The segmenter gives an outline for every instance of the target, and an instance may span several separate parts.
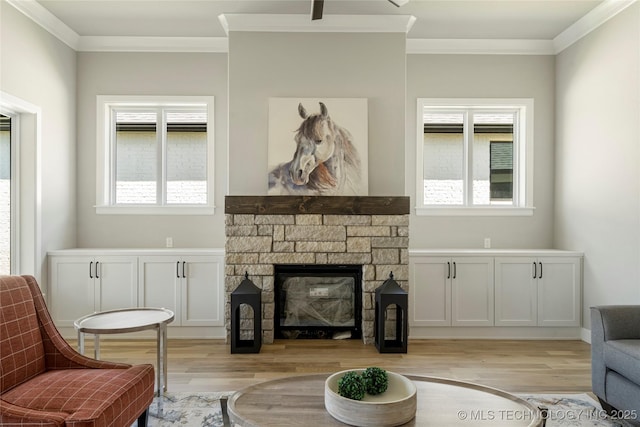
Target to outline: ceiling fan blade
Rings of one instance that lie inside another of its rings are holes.
[[[391,3],[397,7],[400,7],[404,5],[410,1],[408,0],[387,0]]]
[[[317,20],[322,19],[323,11],[324,0],[312,0],[311,17],[312,20]]]

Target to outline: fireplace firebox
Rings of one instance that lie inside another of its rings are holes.
[[[275,306],[274,333],[276,338],[295,338],[308,339],[325,338],[330,339],[349,338],[361,338],[362,330],[362,265],[274,265]]]

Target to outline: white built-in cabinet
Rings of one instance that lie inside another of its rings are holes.
[[[56,325],[63,327],[73,326],[73,322],[80,317],[90,313],[128,307],[136,307],[138,303],[137,294],[137,256],[111,256],[73,255],[71,256],[55,256],[50,258],[49,281],[50,285],[49,294],[49,309]]]
[[[49,252],[48,256],[49,268],[48,304],[53,320],[58,327],[72,327],[75,320],[92,312],[135,307],[161,307],[171,309],[175,314],[175,319],[169,326],[224,326],[224,254],[222,250],[160,250],[72,249]]]
[[[484,257],[450,257],[430,256],[417,258],[411,263],[410,280],[412,295],[410,301],[413,320],[412,324],[422,326],[493,326],[493,297],[494,293],[493,278],[493,259]]]
[[[462,327],[466,326],[513,327],[580,327],[581,315],[582,254],[568,251],[546,250],[533,251],[515,250],[478,251],[468,250],[432,251],[410,251],[409,264],[409,318],[411,327]]]
[[[579,257],[497,257],[495,261],[496,271],[496,325],[507,326],[580,326],[581,265]]]
[[[223,270],[223,262],[212,256],[148,256],[140,257],[139,264],[138,294],[141,306],[160,307],[167,308],[175,312],[175,320],[168,326],[215,326],[224,322],[224,314],[216,303],[223,291],[222,287],[224,283]]]

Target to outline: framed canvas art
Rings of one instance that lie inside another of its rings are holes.
[[[269,98],[268,168],[268,195],[368,195],[368,115],[366,98]]]

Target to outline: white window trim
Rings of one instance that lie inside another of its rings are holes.
[[[20,123],[20,115],[17,113],[0,105],[0,113],[10,118],[11,122],[10,129],[10,195],[11,202],[10,209],[10,244],[9,248],[10,254],[10,270],[11,274],[18,274],[20,263],[19,261],[20,257],[20,188],[19,172],[20,168],[20,151],[18,147]]]
[[[18,119],[12,126],[12,134],[15,129],[15,144],[12,143],[12,152],[15,146],[16,165],[15,172],[15,187],[12,181],[12,186],[17,193],[12,204],[12,209],[15,201],[15,217],[14,252],[12,259],[12,274],[31,274],[40,282],[42,275],[42,261],[45,257],[42,252],[41,177],[41,141],[42,137],[41,126],[42,111],[40,107],[0,90],[0,111],[7,115],[15,115]]]
[[[534,99],[528,98],[417,98],[416,131],[416,172],[415,176],[416,190],[416,215],[421,216],[532,216],[535,209],[533,202],[533,194],[534,120]],[[516,149],[519,150],[518,161],[519,172],[517,193],[519,198],[517,206],[443,206],[425,205],[424,200],[423,165],[424,126],[423,119],[423,110],[425,106],[448,108],[452,107],[479,108],[504,107],[522,110],[524,108],[525,113],[519,115],[520,142]]]
[[[214,196],[214,150],[214,96],[144,96],[98,95],[96,125],[97,130],[96,169],[96,214],[170,215],[211,215],[215,213]],[[157,107],[169,107],[192,106],[199,103],[207,106],[207,205],[151,205],[112,205],[110,201],[113,166],[113,162],[110,137],[111,108],[121,106],[126,107],[131,105]]]

